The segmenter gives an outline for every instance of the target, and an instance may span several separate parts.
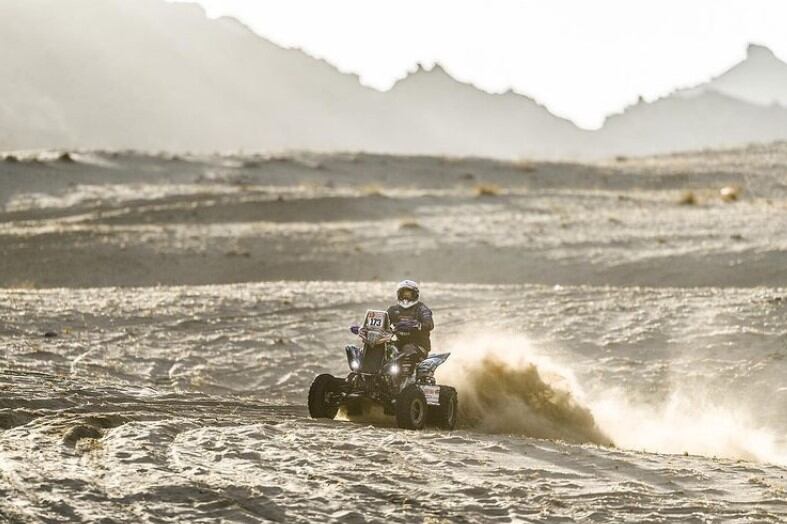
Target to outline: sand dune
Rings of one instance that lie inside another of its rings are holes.
[[[180,156],[119,152],[41,152],[3,156],[0,170],[0,520],[27,522],[393,521],[434,520],[467,521],[783,521],[787,444],[785,217],[787,147],[782,143],[731,150],[615,160],[600,164],[510,163],[482,159],[339,154]],[[435,311],[434,349],[453,353],[436,378],[459,389],[460,417],[457,431],[401,431],[379,416],[327,422],[309,419],[304,404],[310,382],[317,373],[346,374],[343,346],[354,341],[346,327],[369,308],[390,304],[393,282],[404,277],[421,279],[424,299]]]
[[[526,426],[511,427],[523,411],[508,411],[509,425],[498,429],[470,426],[454,432],[414,432],[350,422],[309,420],[302,405],[304,392],[315,372],[343,372],[342,346],[351,336],[342,327],[368,307],[389,301],[388,283],[283,282],[224,286],[68,290],[5,290],[0,301],[5,359],[0,372],[0,514],[12,521],[56,520],[91,521],[102,519],[142,522],[196,520],[292,521],[381,519],[399,522],[425,518],[457,520],[624,520],[751,519],[776,522],[787,517],[784,501],[785,401],[774,389],[784,375],[782,290],[669,289],[450,285],[431,284],[424,289],[440,323],[434,344],[460,358],[472,349],[529,360],[553,386],[565,389],[597,416],[601,429],[627,445],[612,447],[528,438]],[[704,409],[700,426],[664,416],[640,427],[636,414],[647,408],[655,412],[678,395],[685,400],[684,410],[700,410],[703,398],[713,399],[715,412]],[[747,413],[749,425],[708,430],[714,413],[729,424]],[[629,403],[613,409],[607,395]],[[450,381],[458,376],[446,369],[439,379]],[[42,338],[43,329],[58,332],[58,337]],[[459,327],[472,312],[473,326]]]
[[[37,287],[223,283],[285,279],[396,280],[404,274],[431,281],[452,282],[676,286],[786,286],[784,230],[784,144],[718,153],[684,155],[598,164],[512,163],[473,159],[308,154],[278,157],[177,157],[107,153],[74,154],[67,162],[50,153],[0,163],[0,285]],[[740,188],[740,200],[726,203],[719,193],[723,187]],[[694,206],[681,203],[690,194]]]

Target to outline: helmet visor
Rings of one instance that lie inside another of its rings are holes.
[[[398,300],[403,301],[401,300],[408,301],[413,301],[417,300],[417,294],[414,290],[407,288],[403,288],[398,291]]]

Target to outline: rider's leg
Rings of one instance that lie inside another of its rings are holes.
[[[400,361],[402,368],[402,376],[405,377],[410,375],[416,365],[426,357],[426,352],[420,346],[413,344],[407,344],[403,346],[402,351],[403,356]]]

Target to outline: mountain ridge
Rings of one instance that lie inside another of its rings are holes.
[[[702,91],[715,90],[754,104],[766,106],[777,104],[783,107],[787,107],[787,63],[776,55],[770,48],[760,44],[750,43],[747,47],[746,58],[704,83],[699,85],[676,91],[677,96],[693,96]]]
[[[0,6],[0,61],[5,64],[0,83],[0,150],[54,148],[132,149],[210,152],[220,151],[351,150],[400,154],[427,154],[510,158],[585,159],[609,155],[668,152],[685,149],[686,140],[674,140],[672,126],[692,127],[698,135],[690,141],[698,147],[731,146],[747,141],[787,139],[787,113],[780,106],[767,113],[752,102],[735,103],[707,95],[707,88],[676,93],[656,101],[683,99],[689,102],[644,106],[637,104],[609,117],[600,131],[587,131],[558,116],[530,96],[511,90],[492,94],[453,77],[439,64],[421,65],[384,92],[362,84],[357,74],[340,71],[327,61],[295,48],[283,48],[260,36],[234,17],[208,19],[202,6],[151,0],[102,0],[72,0],[70,10],[64,10],[56,0],[8,0]],[[748,129],[727,129],[715,113],[724,114],[726,119],[747,123]],[[644,129],[657,148],[638,142],[635,135]],[[740,89],[743,81],[736,73],[725,89]],[[767,58],[765,50],[752,46],[750,55]],[[710,119],[704,129],[695,119]]]

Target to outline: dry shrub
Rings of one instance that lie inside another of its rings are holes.
[[[8,163],[17,163],[19,162],[19,158],[13,154],[9,154],[4,156],[4,161]]]
[[[77,441],[74,447],[76,452],[81,454],[95,452],[100,452],[103,448],[103,444],[101,440],[93,438],[84,438]]]
[[[500,196],[501,191],[498,185],[492,184],[488,184],[484,183],[476,186],[475,191],[477,197],[489,197]]]
[[[75,161],[71,154],[67,152],[63,152],[58,156],[57,161],[63,163],[75,163]]]
[[[402,219],[399,224],[400,229],[421,229],[422,227],[418,221],[414,219]]]
[[[733,202],[739,200],[742,192],[742,189],[738,186],[726,186],[720,189],[720,196],[723,202]]]
[[[679,205],[698,205],[698,199],[693,191],[685,191],[678,201]]]
[[[374,196],[379,197],[384,196],[383,190],[380,186],[373,184],[362,186],[361,191],[362,196]]]

